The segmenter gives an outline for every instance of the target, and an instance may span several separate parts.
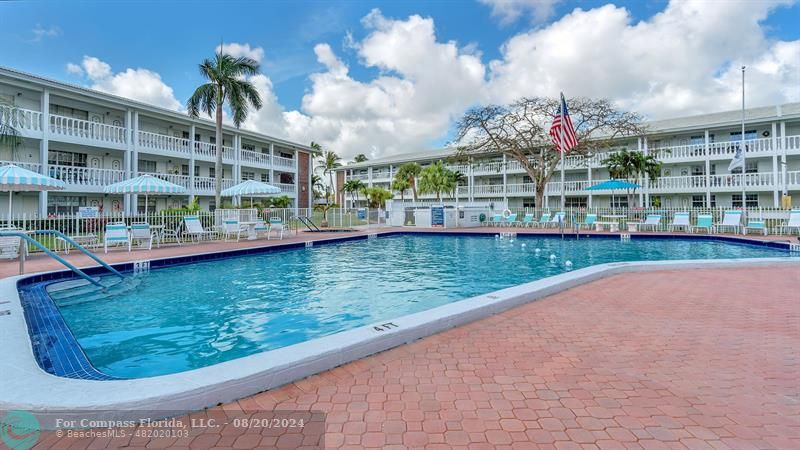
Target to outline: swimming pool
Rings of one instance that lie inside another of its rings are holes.
[[[489,292],[563,273],[569,260],[573,269],[615,261],[755,258],[788,256],[787,252],[765,247],[702,239],[651,239],[638,236],[629,242],[606,238],[563,240],[550,236],[520,236],[512,241],[494,236],[419,234],[402,234],[375,239],[342,241],[334,244],[272,251],[261,254],[156,268],[102,295],[64,290],[50,294],[70,331],[93,366],[103,374],[121,378],[137,378],[183,372],[287,346],[385,320],[389,320]],[[57,282],[44,282],[40,284],[50,288]]]

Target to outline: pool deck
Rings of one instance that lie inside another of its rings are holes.
[[[795,265],[753,268],[676,270],[616,275],[585,284],[470,324],[455,328],[211,410],[190,415],[194,419],[262,410],[324,411],[326,415],[325,448],[371,448],[716,449],[800,449],[800,358],[800,303],[797,299],[800,271]],[[65,438],[46,431],[35,448],[297,448],[305,437],[295,430],[223,428],[193,434],[191,438]],[[283,240],[174,246],[148,251],[112,251],[103,260],[119,262],[329,238],[309,232]],[[61,269],[56,262],[37,254],[28,261],[28,272]],[[2,262],[0,276],[16,275],[17,262]],[[758,239],[798,242],[795,236],[749,236]],[[78,265],[91,265],[89,259],[73,253],[68,258]],[[482,228],[463,232],[508,231]],[[513,229],[519,233],[541,233],[537,230]],[[313,444],[316,437],[307,435],[304,444]]]
[[[327,412],[325,448],[694,449],[800,449],[800,389],[796,380],[800,365],[800,304],[796,296],[800,273],[794,266],[749,269],[711,269],[622,274],[589,283],[476,322],[438,334],[191,417],[213,417],[223,411],[290,410],[317,410]],[[296,432],[247,430],[228,427],[181,439],[66,439],[44,432],[38,448],[101,448],[125,446],[132,448],[246,448],[297,447],[304,437]]]

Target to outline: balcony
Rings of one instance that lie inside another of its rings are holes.
[[[365,173],[366,174],[356,174],[350,175],[346,178],[349,179],[365,181],[369,181],[369,175]]]
[[[280,188],[283,194],[294,194],[296,191],[296,186],[295,184],[287,183],[271,183],[275,186]]]
[[[789,189],[800,189],[800,171],[787,171],[786,174],[786,181],[785,179],[786,184]]]
[[[532,183],[522,183],[520,184],[508,184],[506,191],[507,195],[512,196],[531,196],[535,195],[535,185]]]
[[[41,164],[37,163],[22,162],[16,161],[0,161],[0,165],[4,165],[13,164],[19,167],[35,172],[40,173],[41,169]]]
[[[138,136],[138,144],[141,150],[146,152],[169,153],[183,157],[188,158],[191,153],[190,143],[190,139],[181,138],[143,131],[139,131]]]
[[[489,197],[502,196],[504,193],[504,187],[501,183],[496,185],[477,185],[473,187],[473,196],[491,196]]]
[[[160,173],[138,172],[138,175],[150,175],[157,178],[176,184],[182,186],[188,190],[190,186],[190,176],[186,175],[168,174]]]
[[[252,166],[261,167],[265,167],[265,168],[270,166],[270,155],[263,153],[247,150],[241,150],[241,159],[242,163]]]
[[[16,108],[4,105],[0,105],[0,124],[7,124],[18,130],[23,136],[30,137],[40,137],[42,130],[42,113],[38,111],[29,110],[21,108]]]
[[[291,158],[287,158],[276,156],[274,156],[272,161],[274,169],[288,169],[293,171],[295,167],[295,160]]]
[[[64,182],[67,186],[67,190],[72,190],[84,192],[103,192],[103,188],[107,185],[118,182],[123,181],[126,177],[125,171],[121,170],[90,168],[69,166],[49,165],[49,175]]]
[[[194,177],[195,193],[202,195],[215,195],[215,177],[198,177]],[[234,184],[234,179],[223,178],[222,181],[222,188],[223,190],[233,186]]]
[[[391,180],[391,173],[388,171],[374,171],[372,175],[373,181],[387,181]]]
[[[50,115],[50,133],[60,140],[77,144],[89,144],[115,148],[124,149],[127,139],[127,129],[123,127],[94,122],[86,120],[56,115]]]
[[[743,178],[741,174],[724,174],[720,175],[710,175],[709,180],[711,191],[726,191],[739,192],[742,188]],[[744,175],[744,187],[748,190],[772,190],[774,187],[774,177],[772,173],[749,173]]]

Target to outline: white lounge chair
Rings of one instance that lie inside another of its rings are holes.
[[[552,216],[551,220],[546,223],[544,227],[548,228],[551,226],[555,227],[553,228],[558,228],[562,222],[566,227],[566,217],[565,212],[557,212],[556,214]]]
[[[800,233],[800,209],[790,210],[790,216],[786,223],[780,227],[780,234],[784,234],[788,230],[789,234],[793,234],[793,231]]]
[[[283,236],[284,227],[283,223],[281,219],[277,217],[273,217],[269,219],[269,229],[267,235],[268,241],[273,230],[277,233],[279,233],[279,240],[282,240]]]
[[[255,227],[255,232],[257,237],[259,233],[263,233],[268,235],[269,231],[269,226],[266,224],[264,220],[258,219],[254,222],[256,222]]]
[[[104,252],[108,254],[108,247],[111,245],[120,245],[127,246],[128,251],[131,252],[131,242],[126,223],[112,223],[106,225],[104,237]]]
[[[733,230],[733,232],[737,234],[741,231],[742,221],[742,211],[725,211],[723,217],[723,222],[715,226],[718,231],[724,231],[728,229]]]
[[[227,219],[223,221],[223,227],[222,229],[225,241],[227,242],[230,236],[235,236],[237,243],[240,239],[242,230],[242,226],[237,219]]]
[[[130,236],[131,246],[134,242],[138,242],[143,248],[146,244],[148,250],[152,249],[153,238],[154,238],[152,229],[148,223],[132,223],[131,228]]]
[[[690,217],[690,213],[686,212],[678,212],[674,214],[672,223],[669,226],[669,232],[675,231],[676,228],[682,228],[687,232],[691,229]]]
[[[648,214],[644,222],[629,222],[628,225],[633,225],[637,231],[641,231],[642,228],[647,227],[651,227],[655,231],[660,225],[661,220],[662,216],[658,214]]]
[[[761,233],[766,236],[768,233],[766,225],[766,222],[762,220],[748,219],[747,224],[744,228],[744,234],[748,234],[749,231],[753,231],[759,233]]]
[[[202,224],[197,216],[186,216],[183,218],[186,229],[183,234],[187,237],[187,234],[194,243],[196,239],[201,240],[205,238],[211,238],[217,234],[213,231],[204,230]]]
[[[15,259],[19,257],[19,249],[21,242],[21,238],[14,236],[6,236],[4,237],[0,237],[0,259]],[[14,226],[10,227],[0,227],[0,231],[19,231],[19,229]],[[27,255],[27,248],[26,253]]]

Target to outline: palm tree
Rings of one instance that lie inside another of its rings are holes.
[[[318,167],[321,168],[323,175],[328,175],[330,183],[329,187],[326,187],[326,197],[334,196],[335,190],[333,179],[333,175],[336,170],[342,166],[340,157],[334,152],[330,150],[323,151],[318,145],[317,147],[322,151],[320,160],[321,158],[322,165]],[[328,200],[332,203],[336,200],[332,198]]]
[[[652,155],[646,155],[642,152],[636,151],[621,150],[610,155],[602,161],[608,170],[612,178],[630,179],[634,183],[639,184],[641,179],[646,176],[651,184],[659,177],[661,172],[662,162],[658,160]],[[636,191],[635,187],[632,192],[628,190],[628,204],[632,204],[632,198]]]
[[[391,184],[391,189],[399,192],[402,200],[404,200],[404,192],[411,188],[411,184],[408,179],[399,179],[395,178],[395,179]]]
[[[384,206],[386,201],[393,197],[393,193],[385,189],[378,187],[368,187],[363,190],[367,198],[369,207],[374,208],[380,208]]]
[[[350,179],[344,183],[342,191],[351,195],[351,202],[354,206],[358,199],[358,194],[366,187],[361,180],[354,179]]]
[[[353,162],[356,163],[360,163],[368,161],[368,159],[366,155],[362,153],[355,156]]]
[[[421,193],[435,193],[437,201],[441,199],[441,192],[451,192],[456,185],[454,178],[453,172],[445,167],[441,160],[423,169],[420,174],[419,187]]]
[[[452,190],[453,197],[457,197],[458,193],[458,189],[461,183],[467,181],[467,176],[462,173],[463,172],[457,171],[450,171],[453,183],[453,192]]]
[[[414,201],[418,200],[417,199],[417,192],[416,179],[420,174],[422,170],[421,166],[418,163],[413,162],[402,165],[395,174],[395,181],[406,180],[410,186],[412,190]]]
[[[187,102],[188,114],[192,117],[198,117],[201,110],[211,116],[215,113],[216,131],[215,198],[216,206],[221,204],[223,145],[222,129],[223,109],[226,104],[231,112],[234,125],[238,128],[246,118],[251,106],[257,110],[261,108],[262,102],[260,95],[255,87],[246,77],[256,75],[259,71],[259,64],[255,60],[245,57],[235,57],[222,53],[222,45],[213,59],[205,59],[199,66],[200,74],[209,81],[198,87]]]
[[[11,104],[4,102],[0,102],[0,106],[5,106],[7,110],[0,119],[0,148],[7,147],[11,152],[11,160],[15,162],[16,158],[15,152],[17,148],[22,142],[21,136],[19,131],[16,127],[18,120],[18,116],[16,112],[17,108]]]

